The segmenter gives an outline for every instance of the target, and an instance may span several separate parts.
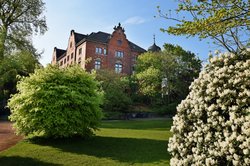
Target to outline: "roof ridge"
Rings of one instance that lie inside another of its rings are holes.
[[[75,34],[83,35],[87,36],[85,34],[77,32],[74,31]]]
[[[96,32],[98,33],[102,33],[110,35],[112,34],[106,32],[100,31]]]
[[[141,49],[141,51],[147,51],[145,49],[132,42],[129,40],[128,39],[129,44],[131,44]]]
[[[66,51],[67,50],[63,49],[55,47],[56,50]]]

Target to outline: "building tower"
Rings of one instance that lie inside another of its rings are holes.
[[[148,51],[151,52],[157,52],[161,51],[161,48],[155,44],[155,35],[153,35],[154,44],[148,48]]]

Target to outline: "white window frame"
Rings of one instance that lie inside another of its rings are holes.
[[[95,52],[97,54],[102,54],[102,48],[98,47],[96,47]]]
[[[96,59],[94,63],[94,66],[95,70],[99,70],[101,67],[101,59]]]
[[[115,65],[115,72],[117,73],[121,73],[123,69],[123,64],[120,62],[116,62]]]
[[[115,54],[115,56],[119,58],[123,58],[124,56],[124,52],[122,51],[116,51]]]

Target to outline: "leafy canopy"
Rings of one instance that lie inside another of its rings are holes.
[[[5,59],[1,61],[0,66],[0,111],[4,110],[6,103],[10,96],[12,94],[16,93],[16,84],[19,79],[18,75],[21,76],[27,76],[30,74],[28,73],[33,73],[36,67],[39,67],[39,63],[37,59],[33,54],[28,51],[19,51],[15,53],[6,57],[5,58]]]
[[[174,100],[183,99],[187,95],[188,91],[188,86],[192,83],[193,79],[197,77],[201,67],[201,61],[192,53],[188,51],[183,50],[180,46],[177,46],[169,44],[165,44],[163,52],[148,52],[143,54],[139,56],[137,63],[136,70],[136,77],[138,81],[139,85],[139,91],[143,94],[149,96],[153,98],[161,96],[166,96],[171,98]]]
[[[30,75],[30,77],[26,77],[21,79],[17,86],[18,93],[12,96],[12,97],[9,101],[8,105],[12,113],[9,119],[14,122],[14,126],[18,134],[22,134],[27,135],[32,134],[36,135],[43,134],[50,137],[70,137],[74,135],[88,136],[92,134],[94,130],[98,127],[102,114],[99,106],[102,102],[102,94],[98,88],[98,82],[94,80],[93,76],[77,66],[69,67],[65,69],[61,69],[57,66],[49,66],[45,68],[36,70],[35,73]]]
[[[215,44],[221,46],[230,52],[234,53],[239,52],[245,48],[249,44],[250,20],[250,5],[249,0],[189,0],[178,0],[179,7],[175,10],[177,15],[171,11],[167,14],[163,14],[158,6],[160,16],[169,20],[173,20],[177,22],[176,26],[171,26],[165,29],[161,30],[176,35],[197,36],[201,39],[209,37],[213,39]]]
[[[33,46],[30,38],[34,32],[43,34],[47,29],[46,21],[44,15],[43,17],[43,12],[45,8],[45,3],[41,0],[1,0],[0,3],[0,60],[4,58],[5,53],[9,53],[14,50],[19,49],[24,50],[22,49],[27,49],[31,51],[35,50]]]
[[[110,70],[99,70],[98,69],[96,79],[101,82],[100,83],[102,89],[105,93],[104,94],[104,98],[103,107],[104,111],[113,112],[124,112],[128,111],[129,106],[132,102],[130,98],[128,93],[126,92],[129,88],[129,82],[127,78],[127,77]]]

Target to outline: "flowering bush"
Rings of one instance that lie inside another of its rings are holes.
[[[186,99],[185,98],[177,108],[177,112],[171,130],[173,134],[169,141],[168,150],[172,156],[170,163],[173,165],[244,165],[246,166],[250,164],[250,106],[250,51],[243,51],[239,56],[231,53],[225,53],[210,59],[210,62],[200,74],[198,79],[195,80],[190,87],[190,92]]]
[[[70,137],[76,135],[87,136],[91,135],[98,126],[102,117],[102,113],[99,107],[102,101],[102,93],[98,91],[98,83],[94,80],[93,76],[77,66],[69,67],[64,69],[60,69],[56,66],[49,66],[45,68],[36,70],[34,74],[24,78],[18,83],[17,88],[19,92],[12,97],[9,102],[8,105],[11,110],[10,120],[14,122],[14,126],[18,134],[30,135],[28,134],[38,135],[43,134],[50,137]]]

